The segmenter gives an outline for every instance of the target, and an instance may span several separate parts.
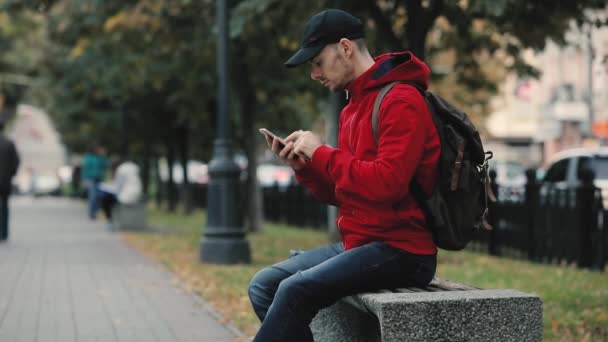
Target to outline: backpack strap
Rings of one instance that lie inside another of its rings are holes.
[[[400,82],[393,82],[384,86],[379,92],[375,100],[372,115],[372,130],[374,138],[376,145],[378,144],[378,123],[379,121],[378,114],[381,103],[386,94],[392,89],[392,87]]]
[[[405,81],[401,82],[393,82],[386,85],[380,90],[375,100],[372,115],[372,130],[376,146],[378,143],[378,137],[379,109],[382,101],[386,94],[397,84],[408,84],[413,86],[422,94],[426,102],[426,90],[421,85],[414,82],[408,82]],[[424,191],[421,185],[417,182],[415,178],[412,178],[410,185],[410,192],[425,214],[427,218],[432,216],[426,215],[429,211],[428,206],[426,203],[427,196]]]
[[[386,85],[382,87],[377,96],[375,100],[372,115],[372,131],[374,139],[377,146],[378,142],[378,138],[379,110],[383,99],[388,92],[397,84],[408,84],[414,87],[422,94],[426,102],[426,91],[419,83],[404,81],[399,82],[393,82]]]

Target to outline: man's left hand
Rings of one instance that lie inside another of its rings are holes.
[[[302,156],[304,156],[308,159],[312,159],[312,156],[317,148],[323,145],[322,141],[319,136],[309,131],[298,131],[293,133],[285,139],[286,142],[293,141],[294,145],[293,153]]]

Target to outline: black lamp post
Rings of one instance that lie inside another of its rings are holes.
[[[217,26],[218,30],[217,59],[219,84],[218,95],[218,108],[217,135],[214,145],[213,157],[209,166],[208,202],[207,211],[207,226],[200,244],[200,260],[206,262],[224,264],[245,263],[250,262],[250,250],[249,243],[245,238],[245,233],[242,220],[242,214],[239,210],[239,176],[241,171],[233,158],[232,144],[230,138],[230,124],[228,108],[229,89],[228,58],[228,33],[226,0],[216,0]]]

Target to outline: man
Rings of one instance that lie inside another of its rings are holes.
[[[14,143],[3,135],[3,131],[5,124],[4,119],[0,117],[0,241],[4,241],[8,239],[9,233],[9,213],[8,202],[12,187],[12,179],[16,173],[20,162],[18,154],[16,149]]]
[[[309,189],[319,201],[340,207],[336,223],[343,242],[299,254],[287,260],[262,270],[255,275],[249,287],[249,296],[254,309],[262,324],[254,341],[313,341],[309,324],[318,311],[347,295],[382,289],[428,284],[434,277],[437,251],[423,213],[409,190],[410,180],[415,179],[426,193],[431,193],[436,178],[440,143],[431,115],[421,94],[412,85],[398,84],[386,95],[380,107],[377,145],[372,134],[372,109],[376,96],[383,85],[396,81],[414,81],[426,87],[430,71],[428,67],[409,52],[386,54],[373,59],[365,46],[362,22],[346,12],[330,9],[314,15],[306,25],[301,49],[285,63],[288,68],[310,62],[311,78],[334,92],[344,91],[350,101],[340,114],[338,148],[323,145],[319,136],[307,131],[296,131],[285,139],[286,145],[281,150],[278,139],[265,138],[273,152],[295,170],[298,181]]]
[[[88,201],[88,215],[91,220],[95,220],[98,208],[99,208],[98,199],[98,188],[99,184],[104,178],[108,163],[107,159],[105,156],[105,149],[100,145],[96,145],[92,152],[86,153],[83,158],[81,173],[87,189]]]

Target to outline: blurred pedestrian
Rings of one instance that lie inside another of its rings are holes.
[[[16,173],[20,162],[18,153],[13,142],[3,135],[5,123],[4,119],[0,116],[0,241],[8,240],[9,232],[9,213],[8,202],[12,187],[12,179]]]
[[[134,204],[140,201],[142,193],[142,185],[139,173],[139,167],[132,161],[125,160],[119,164],[115,169],[113,179],[109,182],[104,182],[99,185],[99,202],[104,213],[108,221],[108,226],[112,229],[112,211],[116,204]]]
[[[103,146],[96,144],[92,151],[89,152],[84,155],[82,165],[82,178],[87,189],[88,201],[88,215],[90,219],[94,220],[96,216],[99,207],[97,197],[98,199],[98,187],[100,182],[104,179],[106,170],[108,166],[108,161],[105,155],[105,150]]]
[[[309,63],[311,78],[334,92],[344,91],[349,102],[340,115],[338,148],[334,148],[323,144],[319,136],[309,131],[296,131],[282,141],[266,136],[267,144],[279,158],[294,169],[298,180],[321,202],[339,207],[337,225],[343,242],[304,252],[258,272],[250,283],[249,296],[255,312],[262,323],[254,341],[314,341],[309,324],[318,311],[343,297],[357,293],[412,286],[426,286],[435,274],[437,249],[423,212],[410,189],[412,183],[425,195],[432,192],[437,177],[440,143],[431,115],[421,93],[411,84],[396,84],[378,106],[377,140],[374,139],[372,124],[373,107],[381,88],[394,82],[412,82],[422,88],[427,88],[430,72],[429,67],[410,52],[391,53],[372,58],[364,41],[364,25],[360,20],[345,12],[331,9],[314,15],[305,26],[301,49],[285,63],[288,68]]]

